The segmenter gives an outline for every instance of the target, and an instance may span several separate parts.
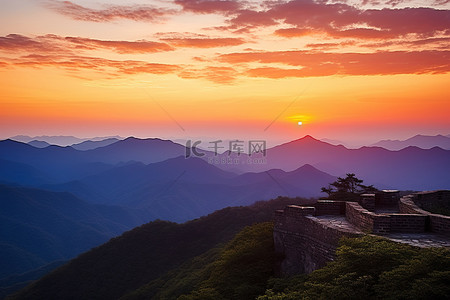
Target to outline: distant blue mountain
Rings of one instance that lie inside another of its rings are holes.
[[[278,168],[286,171],[290,171],[308,163],[321,171],[338,176],[343,176],[347,173],[354,173],[368,184],[373,184],[379,188],[389,188],[411,190],[423,190],[446,189],[450,188],[450,150],[446,150],[436,147],[429,149],[423,149],[416,147],[408,147],[398,151],[393,151],[378,147],[362,147],[358,149],[349,149],[341,145],[335,146],[308,136],[266,150],[265,163],[261,164],[248,164],[249,156],[245,154],[238,155],[227,152],[219,155],[219,159],[225,159],[229,157],[237,162],[231,165],[218,163],[215,165],[226,170],[235,170],[239,168],[241,172],[261,172],[269,169]]]
[[[18,135],[10,138],[11,139],[15,141],[17,141],[25,143],[29,143],[34,140],[45,142],[51,145],[55,145],[66,146],[71,145],[77,143],[83,142],[85,139],[78,138],[73,136],[49,136],[45,135],[41,136],[35,136],[33,137],[25,135]]]
[[[435,147],[430,149],[422,149],[415,147],[408,147],[398,151],[393,151],[378,147],[364,147],[357,149],[349,149],[341,145],[336,146],[307,136],[300,139],[268,149],[265,158],[260,154],[252,156],[245,154],[238,155],[228,151],[215,157],[209,151],[201,158],[209,162],[214,166],[226,171],[242,173],[249,172],[264,172],[271,169],[280,169],[286,171],[291,171],[308,164],[331,175],[343,176],[347,173],[352,172],[369,183],[382,188],[391,188],[421,190],[442,189],[450,188],[448,178],[450,178],[450,150],[446,150]],[[29,145],[9,140],[0,141],[0,158],[8,161],[21,163],[32,167],[47,175],[49,179],[48,184],[65,183],[72,181],[78,181],[88,176],[95,175],[116,167],[119,164],[124,165],[131,162],[140,162],[144,164],[150,164],[185,155],[186,147],[167,140],[155,139],[139,139],[131,137],[106,146],[90,150],[81,151],[68,147],[50,146],[42,149],[38,149]],[[250,163],[255,158],[264,158],[264,163]],[[233,163],[227,163],[230,158]]]
[[[201,216],[230,205],[247,205],[259,200],[267,200],[281,195],[286,196],[300,196],[311,197],[320,195],[320,188],[337,179],[308,165],[306,165],[291,172],[279,170],[271,170],[260,173],[250,173],[239,175],[224,171],[198,158],[190,158],[178,157],[161,162],[146,165],[142,163],[135,163],[113,168],[101,173],[75,181],[56,185],[46,185],[45,188],[57,191],[69,191],[83,199],[95,203],[105,203],[126,206],[133,208],[145,208],[154,216],[161,219],[176,221],[184,221]]]
[[[132,161],[138,161],[146,163],[152,163],[179,156],[185,154],[185,147],[167,140],[155,139],[143,139],[129,138],[103,147],[90,150],[82,151],[77,150],[71,147],[50,146],[42,149],[36,148],[27,144],[11,140],[6,140],[0,141],[0,158],[9,161],[23,163],[45,172],[51,180],[49,183],[56,182],[64,182],[84,177],[101,172],[116,164]]]
[[[94,141],[90,140],[75,144],[71,145],[71,147],[77,150],[81,150],[83,151],[88,150],[92,150],[101,147],[107,146],[114,143],[119,141],[119,139],[115,138],[109,138],[104,140],[98,141]]]
[[[0,278],[15,274],[19,274],[42,266],[57,260],[67,260],[124,232],[147,221],[141,212],[118,207],[89,204],[68,193],[58,193],[38,189],[0,185]]]
[[[28,144],[34,147],[39,148],[44,148],[50,146],[50,144],[44,141],[35,140],[31,140],[33,141],[28,142]]]
[[[10,138],[10,139],[21,142],[25,143],[29,143],[35,140],[41,142],[47,143],[51,145],[68,146],[81,143],[85,141],[102,141],[108,139],[115,139],[120,140],[123,138],[119,136],[97,137],[89,138],[80,138],[72,136],[49,136],[45,135],[39,136],[35,136],[33,137],[25,135],[18,135]]]
[[[42,171],[32,166],[22,163],[18,162],[14,162],[6,160],[0,158],[0,182],[9,183],[17,183],[23,185],[27,185],[36,186],[50,182],[50,177]]]
[[[107,146],[83,152],[83,159],[108,163],[115,163],[131,161],[139,161],[147,164],[162,161],[167,159],[185,155],[185,147],[169,140],[165,140],[156,138],[141,139],[130,137]]]
[[[424,149],[430,149],[434,147],[439,147],[443,149],[450,150],[450,136],[436,135],[437,136],[417,135],[405,140],[383,140],[376,143],[371,146],[382,147],[389,150],[400,150],[406,148],[410,146],[415,146]]]

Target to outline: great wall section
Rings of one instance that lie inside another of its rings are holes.
[[[277,274],[282,275],[289,275],[307,273],[324,266],[335,258],[335,251],[338,245],[338,241],[344,236],[355,237],[365,234],[373,234],[385,237],[391,240],[419,247],[450,247],[450,216],[432,213],[428,211],[436,207],[442,207],[450,210],[450,191],[446,190],[416,193],[399,198],[399,191],[386,190],[376,194],[363,194],[358,202],[326,200],[318,200],[313,206],[301,206],[291,205],[282,210],[275,211],[274,220],[274,235],[275,251],[281,255],[282,259],[277,268]]]

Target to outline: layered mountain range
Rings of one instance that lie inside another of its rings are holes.
[[[353,149],[320,141],[310,136],[299,139],[256,153],[239,153],[228,151],[216,154],[210,151],[201,150],[197,151],[169,140],[128,138],[121,140],[113,138],[102,140],[82,141],[71,146],[47,145],[45,141],[30,140],[28,144],[8,139],[0,142],[0,240],[2,252],[0,263],[0,283],[15,284],[14,278],[33,278],[18,273],[43,274],[33,270],[58,261],[67,260],[120,234],[137,226],[156,219],[183,222],[203,216],[225,207],[248,205],[260,200],[267,200],[281,196],[321,197],[320,189],[347,173],[354,173],[367,184],[372,184],[379,188],[410,190],[450,189],[450,151],[436,146],[425,149],[414,146],[408,146],[399,150],[390,150],[380,147],[365,147]],[[199,152],[204,156],[193,155]]]

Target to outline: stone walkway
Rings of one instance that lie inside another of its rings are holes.
[[[450,237],[445,236],[432,233],[394,233],[390,234],[381,236],[389,239],[396,242],[408,244],[413,246],[425,248],[428,247],[450,247]],[[345,216],[329,215],[323,215],[321,216],[307,216],[310,218],[324,226],[333,228],[341,230],[346,232],[350,232],[360,234],[364,233],[346,220]]]
[[[317,222],[328,227],[329,227],[341,230],[348,232],[354,232],[352,233],[362,234],[363,232],[346,220],[345,216],[331,215],[323,215],[321,216],[309,217],[312,218]]]
[[[435,234],[431,233],[394,233],[392,234],[383,236],[397,242],[404,243],[414,246],[423,248],[430,247],[450,247],[450,237]]]

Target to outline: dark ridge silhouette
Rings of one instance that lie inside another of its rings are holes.
[[[67,260],[82,252],[107,241],[108,239],[145,222],[140,212],[122,208],[89,204],[68,193],[51,192],[38,189],[0,185],[0,222],[1,226],[0,237],[0,278],[25,272],[47,264],[56,260]]]
[[[20,274],[14,275],[0,279],[0,299],[2,299],[8,295],[20,290],[27,286],[27,285],[49,273],[67,262],[68,261],[55,261],[51,263],[30,271],[25,272]]]
[[[236,207],[226,208],[204,217],[181,224],[160,221],[156,221],[146,224],[127,232],[103,245],[81,255],[20,292],[14,299],[117,299],[131,291],[155,279],[186,261],[228,241],[245,226],[270,220],[275,209],[281,208],[288,204],[306,204],[312,200],[280,198],[270,201],[257,203],[249,207]]]

